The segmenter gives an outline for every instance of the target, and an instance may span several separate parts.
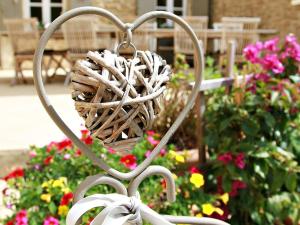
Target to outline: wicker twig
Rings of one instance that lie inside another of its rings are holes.
[[[91,131],[92,135],[100,139],[104,145],[121,149],[128,150],[143,134],[143,130],[151,128],[153,121],[160,110],[160,103],[159,98],[166,89],[165,85],[169,80],[171,72],[170,66],[159,56],[155,53],[139,51],[137,53],[137,57],[132,59],[127,59],[105,50],[103,53],[95,52],[88,52],[86,60],[78,61],[75,66],[75,72],[71,75],[73,91],[72,96],[75,101],[75,106],[80,116],[85,119],[86,127]]]

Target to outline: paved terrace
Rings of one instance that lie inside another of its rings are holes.
[[[30,145],[43,146],[52,141],[58,141],[64,138],[65,136],[56,126],[52,121],[42,106],[34,88],[31,71],[25,71],[30,84],[10,86],[10,82],[15,72],[11,70],[0,70],[0,144],[0,177],[13,167],[23,162],[25,154],[29,149]],[[46,90],[53,105],[71,129],[77,133],[82,129],[82,121],[74,108],[73,101],[70,96],[70,88],[63,85],[63,81],[64,77],[58,78],[51,83],[46,85]]]

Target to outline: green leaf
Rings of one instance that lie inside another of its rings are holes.
[[[262,164],[256,163],[254,165],[254,170],[261,178],[265,179],[266,177],[265,171],[263,170],[267,170],[261,165]]]
[[[295,191],[295,190],[297,186],[297,175],[294,173],[288,173],[288,174],[285,180],[285,185],[287,189],[291,192]]]
[[[256,121],[248,119],[248,120],[243,121],[242,125],[242,129],[245,134],[250,136],[254,136],[259,130],[259,126]]]
[[[53,214],[55,214],[57,209],[57,208],[54,202],[50,202],[49,207],[48,205],[49,211]]]

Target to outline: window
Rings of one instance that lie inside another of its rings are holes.
[[[162,11],[166,11],[171,12],[179,16],[185,16],[186,14],[186,10],[187,0],[157,0],[156,9],[157,10]],[[161,27],[170,27],[173,25],[172,21],[164,19],[158,19],[158,26]]]
[[[300,5],[300,0],[292,0],[291,4],[294,5]]]
[[[62,0],[24,0],[24,16],[25,18],[34,17],[38,18],[39,21],[45,25],[49,24],[51,22],[61,14],[62,10]]]

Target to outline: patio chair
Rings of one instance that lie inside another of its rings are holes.
[[[238,31],[242,31],[243,29],[243,24],[241,23],[214,23],[213,25],[213,29],[216,30],[221,31],[223,35],[223,32],[229,32],[234,31],[232,32]],[[223,42],[221,37],[221,39],[214,39],[213,42],[213,52],[218,52],[226,50],[227,46],[226,42]],[[223,44],[225,44],[224,46],[220,46]]]
[[[175,24],[174,35],[174,53],[175,57],[179,52],[180,54],[184,54],[188,57],[193,57],[194,53],[194,50],[192,42],[188,36],[182,29],[178,24]],[[208,17],[206,16],[192,16],[188,17],[183,18],[194,30],[199,40],[201,40],[203,44],[203,49],[205,54],[207,46],[207,37]]]
[[[103,24],[99,25],[98,22],[98,17],[92,16],[82,16],[70,20],[63,24],[62,28],[64,37],[66,41],[68,51],[67,52],[67,56],[68,60],[71,64],[71,69],[77,60],[85,58],[88,51],[96,51],[108,48],[108,46],[112,48],[113,42],[111,36],[111,31],[114,30],[113,25],[101,23]],[[68,84],[70,80],[70,73],[69,71],[64,84]]]
[[[7,29],[9,38],[11,42],[13,49],[14,58],[15,64],[15,77],[11,84],[15,84],[21,81],[26,84],[26,80],[23,73],[22,66],[23,62],[28,61],[32,61],[35,49],[36,49],[39,38],[38,21],[34,17],[29,19],[4,19],[4,23]]]
[[[257,17],[222,17],[221,22],[224,23],[242,23],[243,25],[243,29],[246,30],[257,30],[261,22],[261,18]]]
[[[248,45],[257,41],[257,34],[254,30],[253,32],[248,30],[242,30],[240,31],[225,31],[222,33],[221,46],[220,57],[219,64],[221,69],[224,66],[227,55],[228,46],[229,42],[235,42],[236,50],[235,60],[238,64],[244,61],[243,53],[243,49]]]

